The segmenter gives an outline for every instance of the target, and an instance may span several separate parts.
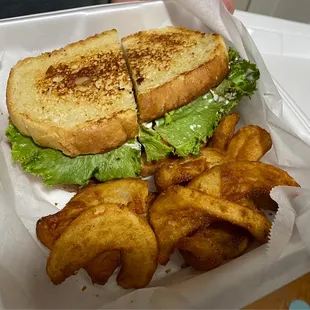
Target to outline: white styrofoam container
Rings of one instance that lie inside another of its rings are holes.
[[[73,286],[77,286],[73,277],[63,285],[55,288],[48,281],[46,275],[42,274],[46,260],[46,252],[41,251],[23,225],[33,234],[33,223],[24,209],[39,201],[45,209],[41,211],[39,204],[35,205],[35,219],[39,214],[45,215],[46,210],[55,211],[55,206],[46,206],[46,199],[50,194],[42,185],[31,177],[20,175],[19,168],[6,165],[4,161],[5,155],[0,153],[0,215],[0,247],[0,288],[2,308],[12,307],[21,308],[33,307],[40,308],[72,307],[71,300],[75,306],[94,308],[102,305],[102,300],[96,299],[90,289],[79,296]],[[102,6],[65,11],[0,21],[0,58],[9,55],[9,62],[0,62],[0,69],[7,72],[9,68],[21,55],[31,55],[50,50],[108,29],[117,28],[121,37],[143,29],[165,25],[169,19],[172,23],[179,18],[177,24],[183,24],[180,20],[181,14],[174,14],[166,8],[167,2],[155,1],[151,3]],[[201,283],[197,286],[197,290],[188,297],[196,307],[241,307],[257,299],[308,271],[310,259],[305,248],[297,234],[287,246],[278,261],[272,265],[266,278],[252,290],[248,284],[256,277],[259,281],[260,260],[267,248],[263,246],[207,274],[209,283],[203,280],[204,288],[213,298],[198,290],[202,288]],[[309,133],[308,129],[309,123],[307,118],[300,110],[296,104],[287,97],[288,105],[284,107],[284,114],[288,117],[285,121],[293,127],[298,122],[302,123],[304,131],[297,133],[306,138]],[[187,282],[176,284],[173,276],[169,277],[170,284],[184,294],[195,287],[196,282],[183,272],[182,276]],[[21,202],[25,191],[15,192],[11,173],[18,175],[17,179],[30,195],[23,206],[16,204],[16,200]],[[0,109],[5,115],[5,78],[0,83]],[[141,298],[129,307],[143,307],[145,298],[150,291],[144,290],[137,294]],[[187,19],[184,26],[204,28],[194,16],[191,20]],[[15,267],[19,274],[18,280],[14,277],[2,262]],[[242,285],[236,287],[234,278],[241,275],[243,267],[248,272],[243,275]],[[0,140],[8,121],[0,117]],[[113,286],[107,286],[114,298],[120,297],[123,293],[115,292]],[[168,307],[169,299],[160,299],[163,295],[158,293],[162,307]],[[260,125],[259,114],[250,118]],[[36,253],[38,263],[34,265],[32,253]],[[286,92],[279,86],[279,92],[286,98]],[[222,299],[223,291],[227,292],[230,298]],[[62,193],[58,193],[61,197],[66,202],[67,196]],[[287,156],[283,153],[282,162],[287,162]],[[266,99],[271,94],[259,94]],[[246,269],[247,264],[252,266],[250,272]],[[251,104],[241,108],[251,109]],[[159,285],[169,284],[159,280]],[[173,297],[168,290],[166,297]],[[279,116],[283,113],[275,107]],[[16,298],[12,297],[11,291],[13,290]],[[254,95],[254,99],[259,100],[259,96]],[[276,104],[269,98],[271,105]],[[261,63],[261,70],[266,70]],[[9,50],[8,55],[4,54]],[[100,293],[100,288],[96,289]]]

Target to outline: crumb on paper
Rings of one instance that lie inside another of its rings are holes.
[[[57,202],[54,203],[56,207],[58,204],[58,202]]]
[[[135,300],[130,300],[130,303],[133,303],[134,301]]]
[[[84,286],[82,287],[82,291],[85,291],[87,288],[88,287]]]
[[[167,274],[171,272],[172,271],[170,267],[169,269],[165,270],[166,275]]]
[[[99,297],[99,294],[94,295],[97,297]]]
[[[269,211],[269,216],[272,216],[274,214],[270,212]]]

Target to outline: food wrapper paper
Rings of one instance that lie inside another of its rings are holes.
[[[171,0],[86,8],[34,17],[21,18],[0,22],[0,137],[1,141],[0,164],[0,305],[1,309],[18,308],[29,309],[132,308],[239,308],[300,275],[310,266],[310,179],[310,122],[286,93],[272,78],[250,36],[243,24],[228,13],[219,0]],[[255,124],[267,129],[272,134],[273,148],[262,160],[278,166],[287,171],[299,182],[302,188],[279,187],[272,190],[272,196],[279,204],[279,210],[275,216],[269,242],[218,268],[206,273],[196,272],[190,268],[181,269],[182,259],[175,253],[167,266],[159,267],[149,287],[139,290],[123,290],[115,285],[115,275],[105,287],[93,286],[83,269],[60,286],[53,286],[45,273],[45,269],[48,252],[36,239],[35,226],[38,219],[63,207],[73,194],[58,188],[47,188],[35,177],[23,173],[18,165],[12,163],[9,144],[3,133],[9,122],[5,101],[6,83],[10,69],[19,59],[57,48],[69,43],[108,29],[117,28],[121,37],[140,30],[168,25],[178,25],[209,32],[217,32],[224,36],[228,44],[235,48],[245,57],[256,63],[261,73],[258,90],[251,100],[243,100],[237,109],[241,114],[242,125]]]

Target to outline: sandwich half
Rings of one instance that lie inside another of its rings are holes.
[[[25,170],[33,174],[41,176],[45,184],[49,185],[62,184],[71,184],[86,185],[93,176],[101,181],[117,178],[138,176],[139,172],[140,152],[139,145],[135,139],[138,132],[137,111],[131,81],[116,30],[110,30],[78,42],[69,45],[61,49],[19,61],[11,70],[7,85],[7,106],[11,123],[7,131],[7,135],[12,145],[12,154],[13,160],[18,161]]]
[[[212,135],[221,118],[232,110],[241,100],[245,96],[251,96],[256,89],[256,82],[259,77],[259,72],[254,64],[240,58],[239,54],[231,49],[228,50],[222,37],[216,34],[208,34],[180,27],[165,27],[165,28],[143,31],[121,39],[134,86],[141,124],[140,129],[139,140],[143,145],[147,161],[157,161],[172,154],[182,157],[192,154],[199,155],[200,151],[200,145],[206,142]]]

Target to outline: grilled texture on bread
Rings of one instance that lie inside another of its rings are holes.
[[[138,32],[121,40],[125,51],[127,62],[131,75],[135,89],[140,116],[142,122],[153,120],[162,116],[166,113],[187,104],[193,100],[206,93],[212,88],[218,85],[226,76],[228,72],[228,52],[224,41],[219,35],[215,34],[207,35],[203,33],[179,27],[168,27],[164,28]]]
[[[106,152],[120,146],[137,135],[138,129],[136,105],[130,78],[118,39],[116,30],[110,30],[78,42],[69,45],[59,50],[19,61],[11,71],[8,82],[7,91],[7,105],[12,122],[22,134],[32,137],[35,142],[41,146],[48,147],[60,150],[65,154],[73,157],[82,154],[93,154]]]

